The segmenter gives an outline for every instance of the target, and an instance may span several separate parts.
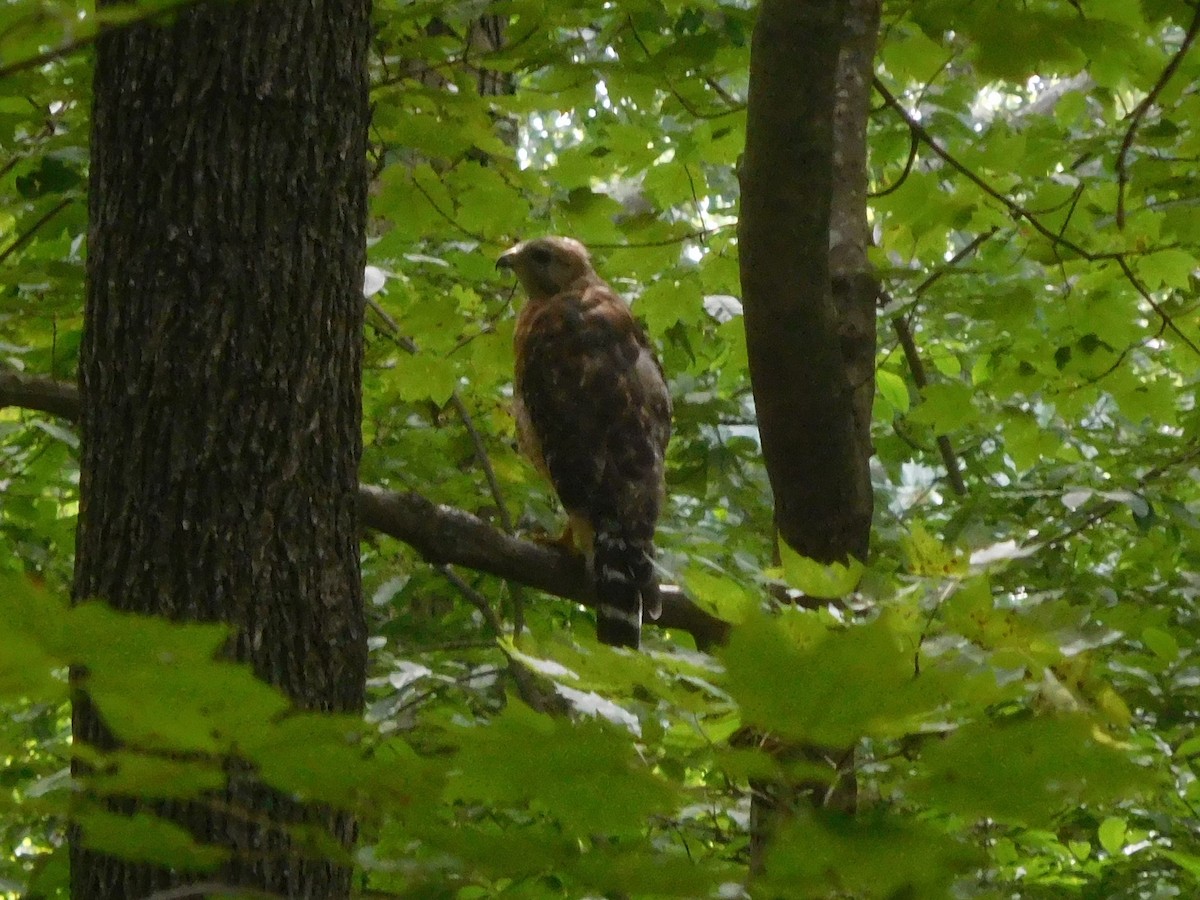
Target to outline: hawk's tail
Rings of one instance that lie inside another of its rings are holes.
[[[647,601],[647,613],[657,617],[658,594],[652,560],[654,551],[652,539],[634,537],[619,529],[599,527],[595,533],[593,547],[593,570],[597,600],[597,638],[607,645],[639,648],[644,596]]]

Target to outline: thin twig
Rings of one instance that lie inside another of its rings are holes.
[[[965,177],[986,194],[1000,203],[1013,215],[1028,222],[1037,232],[1054,244],[1064,246],[1086,260],[1112,259],[1120,255],[1115,253],[1092,253],[1072,241],[1057,234],[1045,225],[1032,213],[995,188],[942,147],[929,131],[913,118],[899,101],[887,88],[877,76],[873,82],[875,89],[884,99],[887,105],[899,115],[913,134],[937,156],[953,169]]]
[[[723,110],[712,112],[706,112],[698,109],[678,91],[669,78],[662,76],[663,82],[667,90],[684,108],[692,116],[699,119],[712,120],[745,110],[746,106],[744,103],[728,107]],[[653,55],[642,39],[633,21],[632,16],[627,16],[626,23],[634,39],[645,55],[648,61],[653,61]],[[725,99],[729,97],[726,91],[717,91],[718,95]],[[711,81],[707,82],[712,87]]]
[[[1152,297],[1128,265],[1125,252],[1093,252],[1047,227],[1030,211],[996,189],[939,145],[932,135],[912,117],[879,79],[875,77],[874,86],[885,100],[904,120],[910,129],[941,159],[991,197],[999,202],[1013,215],[1029,223],[1037,232],[1050,241],[1053,248],[1064,247],[1088,262],[1116,261],[1128,281],[1167,324],[1168,328],[1178,336],[1194,352],[1200,355],[1200,348],[1178,328],[1170,317]],[[1200,21],[1200,10],[1196,16]]]
[[[922,361],[920,357],[910,328],[906,320],[901,316],[893,316],[892,321],[893,328],[902,348],[915,384],[920,391],[928,385],[928,378]],[[957,456],[947,435],[939,434],[936,438],[936,443],[944,464],[949,482],[955,494],[959,496],[964,496],[968,493],[961,472]]]
[[[1116,222],[1118,230],[1123,230],[1125,223],[1125,198],[1128,181],[1127,159],[1137,132],[1148,111],[1179,67],[1200,32],[1200,4],[1198,4],[1192,21],[1179,48],[1165,67],[1147,95],[1132,112],[1116,161],[1116,169],[1118,180],[1118,187],[1116,211]]]
[[[892,325],[907,362],[915,384],[920,391],[928,384],[927,374],[919,353],[910,325],[904,316],[899,314],[892,317]],[[930,275],[917,286],[913,292],[914,298],[918,298],[958,263],[975,252],[984,243],[997,233],[999,229],[994,227],[977,236],[953,255],[946,265]],[[957,496],[965,496],[967,492],[958,457],[948,436],[936,435],[936,443],[952,489]],[[887,294],[881,293],[881,298],[886,298]]]
[[[512,534],[515,529],[503,495],[501,487],[482,437],[475,425],[472,416],[456,390],[451,393],[450,403],[459,417],[472,442],[475,457],[483,472],[493,498],[501,525],[505,533]]]
[[[515,527],[501,486],[483,439],[469,410],[455,387],[450,394],[450,404],[459,418],[472,443],[474,456],[484,476],[497,511],[497,515],[504,533],[511,536],[515,534]],[[406,351],[413,354],[419,351],[414,341],[401,334],[398,323],[372,298],[368,298],[369,303],[390,330],[392,338]],[[525,598],[522,586],[514,582],[506,582],[509,588],[515,634],[521,634],[525,627],[524,602]]]
[[[514,526],[498,479],[483,440],[470,413],[456,388],[451,393],[449,402],[472,441],[474,455],[485,477],[504,532],[511,535],[514,531]],[[402,333],[399,325],[374,298],[368,297],[367,302],[380,317],[385,325],[392,340],[407,353],[414,355],[419,352],[418,346],[413,340]]]
[[[671,237],[638,242],[612,243],[589,243],[589,249],[617,250],[660,247],[668,246],[690,240],[698,239],[703,240],[717,232],[731,228],[736,227],[736,223],[726,223],[699,230],[694,230]]]
[[[918,136],[910,130],[910,144],[909,153],[902,171],[897,180],[892,184],[875,192],[868,192],[868,199],[877,199],[885,197],[898,190],[907,180],[913,169],[918,153],[920,142]]]
[[[502,638],[504,634],[504,628],[499,618],[487,599],[456,572],[447,564],[440,564],[435,567],[480,613],[486,623],[497,639]]]
[[[417,189],[425,198],[433,210],[449,224],[466,236],[482,244],[488,243],[484,237],[471,231],[460,224],[455,218],[440,207],[418,179],[414,177],[411,181]]]
[[[1116,509],[1126,504],[1114,500],[1106,499],[1094,507],[1082,522],[1032,545],[1035,550],[1062,544],[1105,518]],[[1176,468],[1200,458],[1200,444],[1193,444],[1176,456],[1150,469],[1135,481],[1138,489],[1143,489],[1151,483],[1169,473]]]
[[[163,8],[155,8],[141,16],[112,25],[99,24],[95,31],[34,55],[0,66],[0,79],[24,71],[35,68],[71,55],[92,45],[103,35],[130,29],[139,25],[152,22],[193,6],[199,5],[204,0],[183,0],[178,4]]]
[[[42,228],[75,200],[75,198],[69,197],[62,200],[39,218],[33,225],[20,235],[2,251],[0,251],[0,266],[10,257],[27,244],[36,234]]]
[[[1193,351],[1200,357],[1200,347],[1180,329],[1173,319],[1162,307],[1159,303],[1152,298],[1148,290],[1136,276],[1123,257],[1119,257],[1116,261],[1129,282],[1133,285],[1142,298],[1158,315],[1166,327],[1171,331]]]

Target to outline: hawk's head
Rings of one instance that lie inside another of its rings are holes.
[[[594,273],[587,249],[578,241],[564,237],[541,237],[518,243],[499,257],[496,263],[496,268],[507,268],[513,270],[531,299],[545,299],[560,293],[581,278]]]

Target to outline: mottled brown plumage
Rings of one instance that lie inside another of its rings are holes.
[[[653,566],[655,527],[662,503],[664,456],[670,432],[671,403],[663,373],[653,349],[624,300],[594,272],[587,250],[572,238],[548,237],[522,242],[501,256],[496,266],[513,269],[529,298],[518,317],[515,333],[514,402],[521,448],[552,484],[567,513],[573,537],[587,557],[597,591],[597,637],[609,644],[638,647],[643,610],[656,617],[659,601]]]

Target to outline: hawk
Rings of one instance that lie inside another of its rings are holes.
[[[513,270],[529,298],[515,325],[514,409],[521,449],[553,486],[568,516],[565,536],[584,553],[596,591],[598,640],[612,645],[638,648],[643,611],[656,618],[662,608],[653,564],[655,528],[664,495],[664,456],[670,433],[671,402],[663,371],[652,347],[626,302],[594,271],[588,251],[579,241],[562,237],[544,237],[521,242],[499,257],[496,266]]]

